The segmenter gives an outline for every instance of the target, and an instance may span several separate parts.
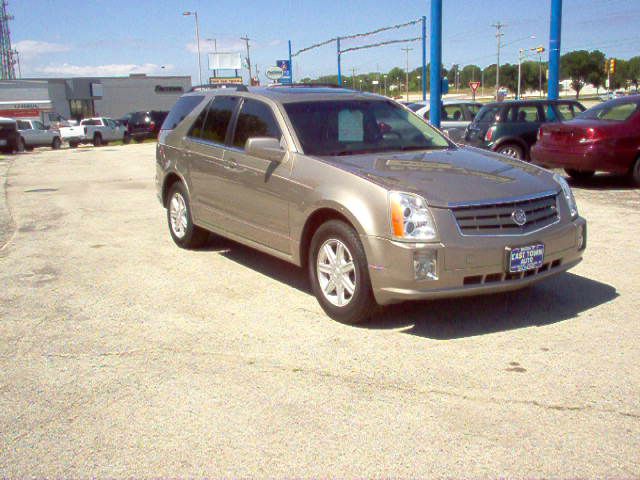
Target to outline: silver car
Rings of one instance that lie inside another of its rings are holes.
[[[176,244],[184,248],[198,248],[213,232],[307,269],[313,292],[327,315],[350,324],[368,319],[374,307],[403,301],[478,294],[518,289],[568,269],[579,263],[586,245],[586,221],[578,215],[577,205],[565,179],[538,167],[483,150],[456,146],[414,113],[385,97],[341,89],[305,87],[241,88],[188,93],[177,102],[162,126],[157,147],[156,181],[158,197],[167,211],[168,230]]]
[[[460,143],[463,139],[466,128],[471,123],[482,106],[482,104],[477,102],[465,100],[452,100],[444,100],[441,111],[441,130],[447,133],[453,141]],[[419,102],[422,106],[415,110],[416,114],[428,121],[430,120],[430,106],[428,101],[426,102]]]
[[[20,137],[18,150],[32,150],[36,147],[42,147],[47,146],[58,150],[61,146],[61,137],[58,131],[48,128],[40,121],[34,120],[25,120],[17,119],[17,127],[20,133]]]

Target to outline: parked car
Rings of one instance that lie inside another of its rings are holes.
[[[538,129],[543,123],[552,122],[560,122],[573,119],[578,114],[585,110],[585,106],[574,100],[529,100],[527,101],[511,101],[487,104],[482,107],[467,129],[464,135],[464,143],[474,146],[495,151],[514,158],[526,160],[530,159],[530,148],[536,141]]]
[[[162,126],[156,151],[156,181],[158,197],[167,211],[168,232],[178,246],[191,249],[205,243],[210,231],[305,268],[318,301],[329,317],[352,324],[366,319],[377,304],[514,290],[571,268],[581,260],[586,238],[586,222],[579,215],[572,192],[564,178],[539,167],[489,152],[455,145],[438,131],[395,102],[381,96],[334,88],[242,88],[188,93],[179,99]]]
[[[594,175],[595,171],[601,171],[628,175],[635,184],[640,186],[640,95],[618,98],[602,103],[582,113],[572,120],[559,124],[548,124],[541,127],[538,136],[538,141],[531,151],[532,159],[535,163],[549,167],[562,168],[572,177],[579,179],[586,179]]]
[[[166,111],[148,111],[146,112],[134,112],[129,115],[131,115],[128,122],[128,131],[130,135],[135,141],[140,142],[148,138],[157,138],[161,126],[167,116],[168,112]]]
[[[19,149],[20,137],[17,127],[16,120],[12,118],[0,117],[0,151],[7,153],[13,153]]]
[[[59,131],[46,127],[42,122],[33,120],[26,120],[18,119],[16,121],[20,136],[18,149],[31,151],[36,147],[41,147],[48,146],[54,149],[59,149],[61,145],[61,137]]]
[[[75,127],[70,127],[60,128],[61,137],[68,142],[71,148],[75,148],[82,143],[91,143],[95,146],[107,145],[111,141],[116,141],[120,140],[127,144],[130,142],[131,138],[125,127],[116,123],[113,119],[102,117],[82,119],[80,125]]]
[[[445,131],[454,142],[462,142],[466,128],[471,123],[482,106],[482,103],[460,100],[444,100],[441,110],[441,130]],[[430,119],[430,106],[428,102],[422,102],[421,108],[415,113],[429,121]]]

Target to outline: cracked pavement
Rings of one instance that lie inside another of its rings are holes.
[[[305,275],[297,268],[217,236],[200,251],[182,251],[169,239],[164,212],[154,195],[154,144],[53,151],[41,149],[0,161],[0,177],[6,169],[8,210],[0,199],[0,477],[158,477],[162,476],[385,477],[638,477],[640,473],[640,385],[638,255],[640,191],[615,178],[601,177],[574,187],[581,212],[589,221],[589,243],[584,262],[572,271],[520,292],[482,297],[403,304],[385,309],[366,327],[350,327],[328,320],[309,291]]]

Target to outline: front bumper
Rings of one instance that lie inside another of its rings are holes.
[[[586,221],[580,217],[568,222],[562,222],[526,235],[502,236],[479,236],[445,235],[441,232],[441,237],[453,239],[436,244],[399,242],[379,237],[363,236],[362,240],[367,256],[373,292],[377,302],[382,305],[409,300],[430,299],[484,294],[518,289],[571,268],[581,261],[586,242]],[[517,274],[508,274],[506,248],[532,245],[538,243],[545,244],[544,264],[539,269]],[[437,256],[437,280],[415,280],[413,260],[417,253],[436,250]],[[581,234],[583,239],[580,248],[578,239]]]

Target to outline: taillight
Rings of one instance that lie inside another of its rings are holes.
[[[588,128],[582,135],[580,139],[579,138],[579,143],[583,144],[587,143],[591,143],[596,141],[599,140],[598,136],[598,132],[593,128]]]
[[[495,126],[491,126],[487,131],[485,135],[485,139],[483,139],[487,142],[491,141],[496,128]]]
[[[152,130],[155,129],[156,124],[154,123],[156,122],[152,121],[150,123],[150,127]]]
[[[543,131],[541,126],[538,130],[537,135],[537,141],[539,141],[541,140],[543,136]]]

